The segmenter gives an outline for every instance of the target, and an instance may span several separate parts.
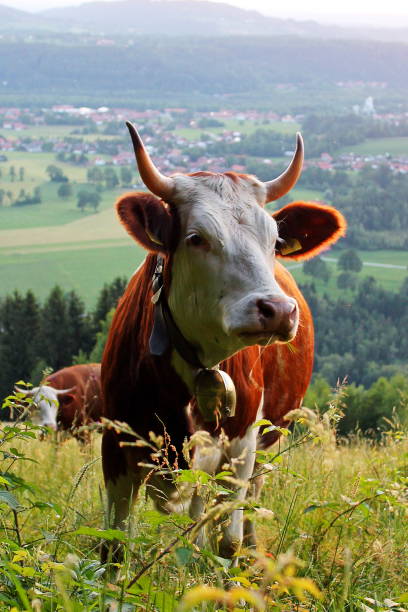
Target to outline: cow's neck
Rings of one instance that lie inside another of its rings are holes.
[[[198,370],[194,368],[183,359],[177,351],[173,349],[171,356],[171,364],[178,375],[184,383],[188,389],[192,396],[194,392],[194,380]]]

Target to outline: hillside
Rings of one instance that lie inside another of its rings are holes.
[[[105,95],[101,100],[122,96],[124,92],[136,92],[140,97],[155,94],[178,93],[220,95],[249,92],[262,94],[270,91],[277,84],[313,85],[319,88],[322,83],[333,84],[337,81],[382,81],[402,91],[408,87],[408,73],[406,69],[408,57],[408,46],[401,44],[340,41],[320,41],[295,38],[229,37],[231,38],[189,39],[138,38],[129,46],[114,44],[107,46],[84,44],[65,46],[42,43],[0,42],[0,72],[3,84],[0,88],[0,95],[16,92],[67,94],[99,93]]]

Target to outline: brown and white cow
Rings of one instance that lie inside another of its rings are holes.
[[[312,257],[344,235],[346,224],[341,214],[331,207],[314,203],[294,202],[271,214],[265,208],[265,204],[282,196],[292,188],[300,174],[303,162],[303,143],[299,133],[295,155],[287,170],[275,180],[263,184],[253,176],[232,173],[218,174],[203,172],[165,177],[155,168],[134,127],[128,124],[141,177],[152,193],[130,193],[120,198],[116,205],[119,218],[130,235],[149,252],[146,259],[131,280],[116,310],[102,361],[102,383],[105,417],[128,423],[141,437],[148,439],[150,430],[162,435],[165,428],[178,454],[179,466],[183,467],[181,449],[184,440],[199,428],[209,431],[212,446],[211,453],[195,452],[195,467],[214,472],[229,460],[238,457],[236,477],[246,484],[254,472],[256,447],[269,445],[277,439],[276,431],[260,436],[253,424],[262,417],[281,427],[287,412],[300,406],[312,374],[314,337],[311,313],[293,278],[276,258],[303,260]],[[103,467],[112,522],[115,527],[124,527],[132,503],[149,469],[139,465],[149,459],[145,448],[119,444],[125,437],[111,429],[104,432],[102,444]],[[237,400],[235,416],[219,414],[219,419],[207,420],[197,407],[196,372],[219,367],[229,375],[235,385]],[[237,508],[224,526],[218,553],[229,558],[240,548],[243,538],[243,510]],[[166,500],[173,492],[171,480],[154,474],[149,476],[148,491],[159,508],[166,510]],[[196,494],[190,507],[191,516],[198,517],[202,509],[200,498]],[[248,486],[242,483],[235,491],[236,500],[245,499]],[[220,442],[221,430],[229,437],[228,452]]]
[[[69,430],[74,431],[80,426],[100,419],[102,410],[100,372],[101,368],[100,364],[78,364],[60,370],[47,376],[42,384],[29,390],[16,387],[18,391],[32,397],[33,403],[38,409],[39,413],[38,424],[57,430]]]

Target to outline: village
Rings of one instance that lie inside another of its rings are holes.
[[[17,151],[33,154],[42,153],[54,153],[57,160],[84,166],[124,166],[133,165],[134,157],[130,148],[124,124],[126,120],[132,121],[139,127],[145,143],[160,169],[169,172],[193,172],[199,170],[218,172],[228,169],[238,172],[246,172],[248,155],[222,153],[218,151],[234,151],[234,147],[251,131],[268,130],[287,137],[302,129],[303,115],[280,115],[272,111],[264,112],[257,110],[238,111],[227,109],[212,111],[194,112],[186,108],[171,108],[142,110],[101,107],[97,108],[81,107],[70,105],[55,105],[48,109],[0,108],[0,163],[7,161],[7,153]],[[408,151],[402,154],[385,150],[374,153],[360,153],[351,149],[345,152],[344,147],[336,152],[323,152],[314,158],[306,158],[305,167],[315,166],[329,172],[338,169],[358,171],[365,166],[376,168],[381,165],[387,165],[393,173],[408,173]],[[408,121],[408,112],[379,114],[375,110],[372,99],[368,98],[362,106],[353,106],[353,113],[362,115],[373,121],[386,126],[397,126]],[[273,164],[281,159],[292,155],[292,149],[284,147],[287,141],[284,137],[279,154],[257,160],[264,164]]]

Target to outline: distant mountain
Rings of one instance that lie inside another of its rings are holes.
[[[41,13],[42,17],[51,18],[55,21],[63,21],[65,24],[105,33],[126,33],[175,36],[182,35],[205,36],[251,35],[272,36],[294,36],[330,39],[337,38],[365,39],[408,42],[408,29],[395,30],[389,29],[375,29],[362,27],[348,28],[320,24],[313,21],[299,21],[292,19],[282,19],[267,17],[255,11],[244,10],[225,3],[200,0],[122,0],[113,2],[88,2],[78,6],[49,9]]]
[[[305,21],[267,17],[256,11],[246,10],[221,2],[211,2],[204,0],[120,0],[113,2],[86,2],[81,5],[50,9],[34,14],[0,5],[0,31],[18,30],[23,31],[42,30],[65,32],[78,30],[101,35],[144,35],[173,37],[178,36],[228,36],[232,35],[253,36],[294,36],[302,38],[372,40],[408,43],[408,29],[376,29],[360,26],[354,28],[323,24],[311,20]]]
[[[3,29],[6,27],[20,26],[23,25],[32,26],[44,21],[44,19],[40,16],[34,15],[25,11],[23,11],[6,6],[0,4],[0,28]]]
[[[0,4],[0,32],[10,34],[16,32],[34,33],[34,32],[47,30],[56,32],[66,29],[66,25],[59,21],[55,21],[37,13],[37,14],[17,9]]]

